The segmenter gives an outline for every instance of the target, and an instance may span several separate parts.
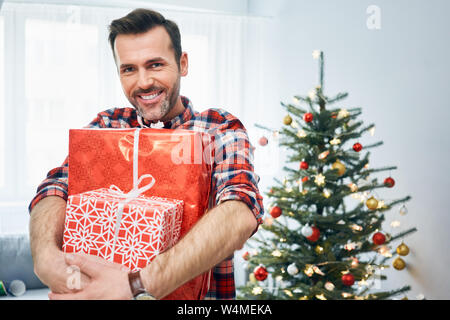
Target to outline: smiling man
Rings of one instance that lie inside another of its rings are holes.
[[[101,112],[87,127],[92,128],[126,128],[151,127],[158,122],[164,123],[164,128],[203,131],[214,135],[216,139],[216,153],[224,156],[213,164],[211,200],[214,205],[175,246],[155,258],[150,265],[136,273],[130,273],[119,265],[91,256],[76,254],[65,254],[61,251],[67,195],[68,159],[61,166],[50,171],[30,204],[30,239],[36,274],[53,291],[48,295],[52,299],[130,299],[138,296],[163,298],[183,284],[208,270],[212,270],[211,283],[207,298],[218,299],[235,299],[234,273],[232,256],[235,250],[240,249],[262,221],[263,211],[262,199],[257,186],[259,178],[255,173],[252,162],[252,150],[245,128],[237,118],[221,109],[209,109],[201,113],[195,112],[189,99],[180,95],[180,78],[188,74],[188,55],[181,50],[180,34],[176,24],[153,10],[137,9],[126,16],[111,23],[109,39],[114,55],[124,93],[134,108],[116,108]],[[68,266],[78,266],[81,272],[81,288],[67,287]]]

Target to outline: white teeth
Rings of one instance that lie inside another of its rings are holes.
[[[156,94],[144,96],[145,95],[141,95],[141,98],[145,100],[150,100],[155,98],[161,93],[156,93]]]

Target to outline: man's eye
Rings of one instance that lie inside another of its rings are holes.
[[[128,67],[123,69],[122,68],[122,73],[128,73],[133,71],[133,68],[132,67]]]
[[[161,67],[162,65],[162,63],[154,63],[150,65],[150,67],[155,68]]]

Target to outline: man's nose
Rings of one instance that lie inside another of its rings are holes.
[[[154,83],[154,79],[151,73],[152,72],[150,72],[146,70],[140,70],[139,73],[138,84],[139,88],[143,89],[145,90],[150,88]]]

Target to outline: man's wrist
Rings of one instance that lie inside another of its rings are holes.
[[[142,272],[138,271],[136,272],[132,272],[128,274],[129,283],[131,292],[134,299],[141,300],[155,300],[155,297],[148,292],[145,287],[142,281],[141,277],[141,273]]]

